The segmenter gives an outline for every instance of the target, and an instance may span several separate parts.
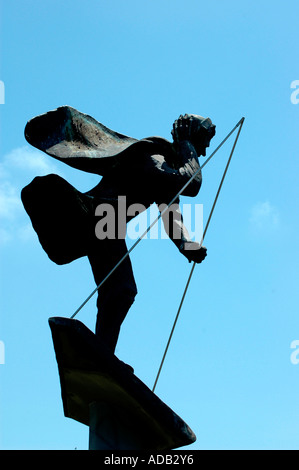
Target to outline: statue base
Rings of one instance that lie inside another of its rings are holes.
[[[77,320],[58,317],[54,317],[49,319],[59,372],[64,415],[89,426],[89,450],[143,450],[158,451],[175,449],[195,442],[196,436],[186,423],[165,404],[139,379],[133,374],[127,366],[101,344],[95,334],[88,329],[84,324]]]

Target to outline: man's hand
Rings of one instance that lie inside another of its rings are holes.
[[[196,242],[185,242],[180,246],[179,250],[188,260],[190,262],[192,261],[196,263],[200,263],[204,260],[207,255],[207,248],[200,246],[200,244]]]

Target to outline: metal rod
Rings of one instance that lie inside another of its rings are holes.
[[[196,263],[194,262],[185,287],[183,294],[173,326],[171,331],[161,363],[158,372],[152,391],[154,392],[167,354],[168,350],[175,328],[185,297],[193,274],[195,267]],[[218,189],[216,196],[205,227],[200,245],[201,246],[203,242],[209,225],[220,193],[227,171],[238,140],[245,118],[244,117],[238,122],[241,124],[235,140],[232,149],[225,169],[220,183]]]

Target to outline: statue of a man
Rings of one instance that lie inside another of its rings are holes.
[[[172,131],[173,143],[158,136],[137,140],[112,131],[92,118],[68,106],[64,106],[31,120],[26,124],[25,135],[29,143],[57,159],[75,168],[101,175],[102,179],[96,187],[86,193],[81,193],[59,176],[51,175],[36,178],[22,190],[22,200],[43,247],[51,259],[58,264],[68,263],[82,256],[88,257],[97,287],[128,251],[124,236],[107,237],[99,236],[95,229],[96,223],[95,210],[102,204],[110,204],[115,210],[116,217],[115,224],[119,219],[119,196],[125,197],[126,208],[137,203],[145,209],[155,202],[160,209],[170,202],[196,172],[196,175],[182,193],[185,196],[195,197],[200,190],[202,179],[198,158],[206,155],[206,149],[215,134],[215,126],[209,118],[188,114],[181,116],[174,122]],[[122,323],[136,296],[137,289],[129,256],[127,256],[101,287],[98,292],[96,334],[103,343],[114,353]],[[202,262],[206,256],[206,248],[191,240],[182,220],[177,197],[175,208],[171,210],[172,220],[171,225],[166,212],[162,217],[166,231],[179,250],[189,261]],[[126,223],[132,218],[125,209]],[[115,234],[121,233],[116,226]]]

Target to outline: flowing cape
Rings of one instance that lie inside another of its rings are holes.
[[[56,109],[35,117],[27,122],[25,129],[25,138],[31,145],[74,168],[103,176],[107,172],[117,165],[118,161],[133,152],[145,152],[143,151],[173,153],[172,145],[169,141],[161,137],[151,137],[139,140],[116,132],[108,128],[90,116],[79,111],[69,106],[62,106]]]
[[[107,171],[113,171],[119,161],[135,152],[141,153],[147,151],[166,155],[173,152],[172,143],[160,137],[154,137],[138,140],[118,133],[106,127],[90,116],[84,114],[69,106],[63,106],[34,118],[27,122],[25,129],[25,137],[30,144],[54,158],[69,165],[74,168],[104,176]],[[22,190],[21,197],[24,207],[30,218],[42,246],[51,260],[58,264],[65,264],[86,255],[95,229],[95,208],[92,199],[85,194],[80,192],[61,177],[54,174],[36,178]]]

